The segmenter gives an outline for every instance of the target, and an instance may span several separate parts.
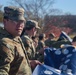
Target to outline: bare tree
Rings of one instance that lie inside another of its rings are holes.
[[[44,22],[45,21],[44,18],[46,14],[50,15],[54,15],[59,13],[59,10],[58,9],[54,9],[53,6],[53,5],[55,2],[55,0],[9,0],[11,1],[10,4],[12,4],[16,6],[20,6],[20,7],[24,8],[25,12],[25,15],[26,19],[32,19],[38,21],[38,22],[41,27],[42,30],[44,25],[45,25]],[[47,23],[48,23],[48,22],[47,21]]]
[[[43,17],[47,14],[51,14],[51,12],[55,12],[57,10],[52,8],[52,7],[55,2],[55,0],[11,0],[10,4],[11,3],[15,5],[17,5],[25,9],[25,14],[26,18],[30,19],[28,18],[33,19],[34,19],[38,21],[40,17],[41,18],[45,18]]]

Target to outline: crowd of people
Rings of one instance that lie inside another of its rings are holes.
[[[24,9],[19,7],[20,8],[12,6],[6,6],[8,7],[4,7],[4,15],[3,19],[4,29],[3,27],[0,31],[0,75],[32,75],[32,73],[37,65],[39,64],[40,65],[44,63],[44,53],[45,49],[54,47],[57,48],[67,48],[67,47],[71,45],[76,48],[76,36],[74,37],[72,42],[71,43],[68,39],[67,43],[64,39],[60,39],[60,38],[57,40],[54,39],[55,37],[54,33],[52,33],[50,32],[49,36],[46,40],[46,36],[45,33],[42,33],[37,35],[37,32],[40,28],[37,21],[33,20],[28,20],[26,21],[25,17],[24,19]],[[66,47],[65,44],[68,44],[68,46]],[[74,63],[75,64],[76,64],[75,60]],[[63,43],[64,45],[62,45]]]

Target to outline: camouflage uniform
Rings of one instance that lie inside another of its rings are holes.
[[[11,32],[7,33],[9,32],[7,32],[9,28],[7,30],[2,28],[0,31],[0,75],[31,75],[31,70],[27,55],[26,51],[21,40],[19,36],[12,37],[15,35],[10,35],[12,34]],[[20,20],[23,21],[24,21],[24,17],[23,16],[24,12],[22,8],[10,7],[5,7],[4,10],[4,20],[9,23],[10,19],[11,20],[16,22]],[[5,21],[4,24],[4,28],[6,28],[5,25]],[[8,27],[8,26],[6,23],[7,27]],[[12,23],[11,21],[10,24]],[[8,34],[10,33],[11,33],[11,34]]]
[[[45,45],[49,47],[52,47],[52,44],[57,41],[54,40],[55,36],[54,33],[50,33],[48,38],[49,39],[45,40]]]
[[[45,45],[49,47],[53,47],[53,43],[57,42],[55,40],[51,40],[47,39],[46,41],[45,39]]]
[[[40,41],[39,40],[38,45],[36,49],[37,52],[41,49],[45,47],[45,45],[44,41]],[[40,62],[44,62],[44,55],[42,54],[36,54],[37,61],[38,59]]]
[[[21,37],[25,47],[26,48],[29,59],[34,59],[35,57],[35,48],[33,44],[33,40],[26,35],[24,35]]]
[[[31,75],[31,71],[30,66],[28,60],[29,59],[25,57],[27,57],[27,54],[24,54],[23,47],[23,46],[19,39],[21,39],[19,37],[13,38],[13,36],[11,36],[11,35],[6,32],[8,31],[2,30],[2,32],[0,32],[0,75]]]
[[[38,42],[37,51],[40,50],[40,49],[45,47],[45,45],[44,41],[40,41]]]
[[[67,44],[71,45],[72,44],[68,41],[62,40],[61,41],[57,41],[52,44],[52,46],[56,48],[60,48],[62,44]]]
[[[29,47],[28,50],[29,54],[28,52],[29,59],[38,59],[34,57],[36,56],[34,55],[38,55],[36,53],[36,49],[34,43],[32,39],[29,35],[30,34],[26,33],[26,31],[25,31],[24,35],[21,36],[22,39],[25,47],[26,49],[26,43],[27,45],[29,40],[30,42],[28,46]],[[26,22],[25,29],[26,30],[28,30],[28,31],[35,27],[35,28],[40,29],[39,25],[38,27],[38,22],[37,22],[33,20],[30,20]],[[32,34],[31,36],[33,36]],[[30,55],[30,56],[29,57],[29,55]]]
[[[62,44],[72,44],[70,42],[65,40],[57,41],[51,40],[53,41],[49,40],[46,40],[45,42],[46,46],[58,48],[60,48]]]

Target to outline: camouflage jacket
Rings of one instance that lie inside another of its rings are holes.
[[[33,42],[34,41],[30,38],[28,37],[30,36],[24,35],[21,37],[25,47],[27,50],[27,52],[29,59],[34,59],[35,57],[35,52],[36,54],[35,48]]]
[[[25,35],[24,35],[21,37],[25,47],[26,49],[28,46],[27,53],[30,60],[33,59],[33,60],[37,60],[41,61],[43,59],[43,55],[42,57],[41,55],[38,51],[37,53],[37,49],[35,47],[33,40],[30,38],[29,37],[26,33]],[[40,48],[43,46],[44,46],[41,42],[42,46]],[[29,44],[28,42],[29,40]],[[38,47],[38,49],[39,49],[39,48]]]
[[[57,41],[48,39],[46,40],[45,41],[45,45],[49,47],[53,47],[53,44]]]
[[[44,41],[40,41],[39,40],[38,45],[36,49],[37,51],[40,50],[40,49],[45,47],[45,42]]]
[[[31,75],[31,69],[29,64],[27,55],[22,43],[20,37],[15,37],[15,38],[8,33],[8,32],[3,29],[1,30],[0,31],[0,75]]]

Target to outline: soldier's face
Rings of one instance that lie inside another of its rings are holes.
[[[17,21],[8,20],[6,22],[5,20],[5,25],[4,26],[7,31],[14,36],[20,36],[23,30],[24,26],[24,21],[20,20],[22,21],[15,22]]]

